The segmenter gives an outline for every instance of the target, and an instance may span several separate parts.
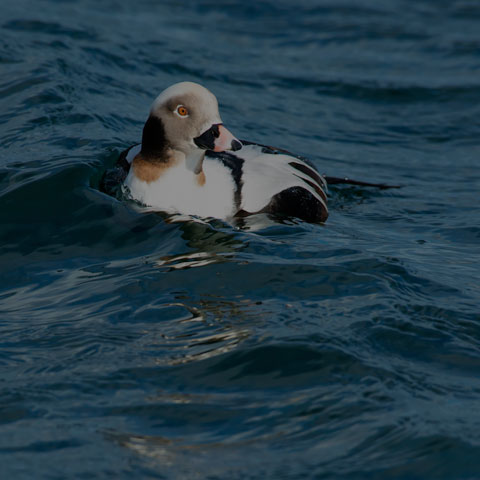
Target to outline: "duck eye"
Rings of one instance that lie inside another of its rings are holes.
[[[188,116],[188,111],[186,107],[182,105],[178,105],[175,111],[180,117],[184,117]]]

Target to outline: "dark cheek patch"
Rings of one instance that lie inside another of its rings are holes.
[[[162,158],[167,147],[167,143],[164,126],[162,120],[157,117],[150,116],[144,126],[142,137],[142,144],[141,151],[144,156]]]

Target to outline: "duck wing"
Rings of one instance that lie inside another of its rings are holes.
[[[131,164],[134,158],[140,150],[141,146],[140,144],[135,144],[121,152],[114,167],[106,170],[101,178],[99,187],[100,191],[112,196],[116,196],[121,186],[125,180],[129,172]]]

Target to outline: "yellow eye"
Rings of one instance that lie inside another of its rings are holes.
[[[176,112],[177,110],[178,115],[184,117],[188,115],[188,111],[187,108],[181,105],[179,107],[178,105]]]

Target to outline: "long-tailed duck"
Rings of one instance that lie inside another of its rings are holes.
[[[142,143],[131,147],[122,153],[114,170],[107,171],[102,180],[101,189],[107,192],[120,183],[131,198],[152,209],[166,212],[230,220],[258,213],[265,213],[296,217],[309,222],[324,222],[328,216],[326,192],[328,183],[306,160],[283,150],[239,140],[231,134],[223,124],[219,114],[217,99],[210,91],[197,83],[183,82],[172,85],[161,93],[154,102],[143,130]],[[347,179],[333,179],[334,183],[352,182]]]

